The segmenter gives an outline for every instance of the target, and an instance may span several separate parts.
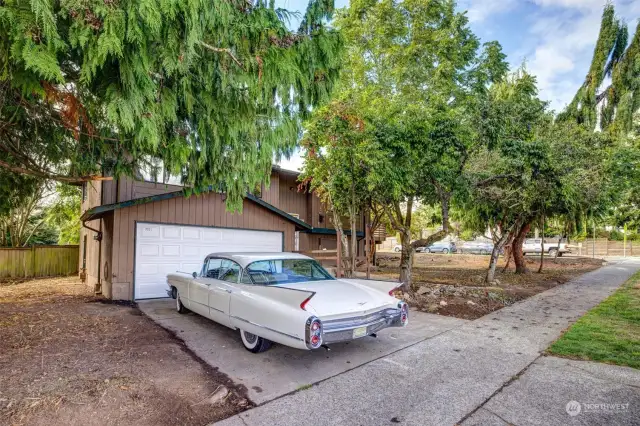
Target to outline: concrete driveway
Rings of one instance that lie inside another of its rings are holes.
[[[640,262],[626,260],[602,268],[498,311],[397,351],[389,355],[323,381],[309,388],[277,399],[220,422],[220,426],[305,426],[309,424],[334,426],[403,424],[407,426],[438,425],[594,425],[599,424],[640,425],[640,376],[620,367],[605,368],[583,363],[541,358],[541,354],[569,325],[610,294],[640,268]],[[628,408],[611,412],[592,412],[591,407],[599,404],[621,404]],[[567,405],[580,403],[584,412],[575,416],[568,412]]]
[[[381,331],[376,338],[367,337],[352,342],[332,345],[331,350],[303,351],[276,344],[269,351],[259,354],[253,354],[244,349],[238,332],[227,328],[194,313],[183,315],[176,313],[174,299],[157,299],[139,302],[139,308],[159,325],[175,333],[202,360],[226,374],[237,383],[247,386],[249,396],[255,404],[261,404],[310,385],[320,382],[376,360],[393,366],[394,361],[384,357],[465,324],[466,320],[412,311],[409,324],[405,329],[394,328]]]

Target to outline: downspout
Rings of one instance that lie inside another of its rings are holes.
[[[102,230],[101,232],[102,224],[102,219],[98,219],[100,220],[100,230],[95,229],[86,225],[87,220],[82,222],[82,226],[87,229],[96,233],[93,239],[99,243],[98,250],[98,255],[97,282],[96,286],[94,290],[96,294],[102,294],[101,285],[101,253],[102,243],[101,245],[102,237]]]

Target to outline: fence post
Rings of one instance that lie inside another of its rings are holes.
[[[34,277],[36,276],[36,251],[35,246],[32,245],[30,248],[31,252],[31,276]]]

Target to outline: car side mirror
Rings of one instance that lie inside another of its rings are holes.
[[[198,276],[197,272],[193,272],[192,274],[193,278],[197,278],[197,274]]]

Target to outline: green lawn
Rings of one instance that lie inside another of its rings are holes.
[[[616,292],[580,319],[549,348],[547,352],[554,355],[564,356],[576,359],[592,360],[615,364],[628,366],[640,369],[640,273],[636,273]]]

